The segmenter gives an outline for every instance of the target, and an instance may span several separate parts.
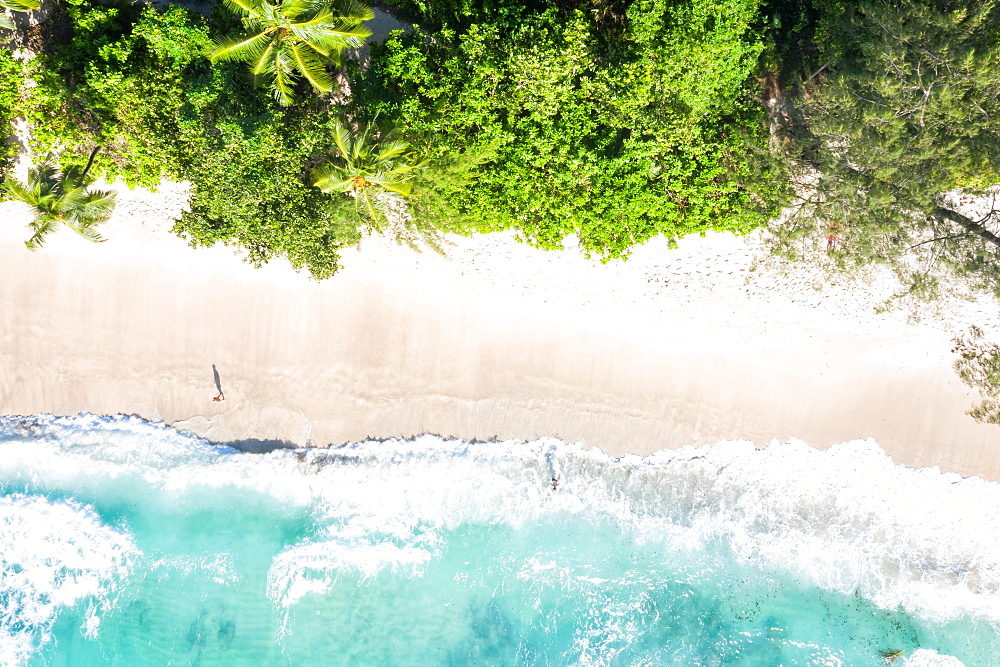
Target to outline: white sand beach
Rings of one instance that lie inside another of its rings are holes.
[[[637,249],[631,261],[602,265],[571,249],[557,253],[534,250],[505,233],[455,241],[447,256],[412,251],[375,237],[344,253],[340,274],[320,284],[278,262],[258,270],[242,262],[234,248],[191,249],[168,230],[186,200],[183,186],[169,185],[157,193],[123,190],[115,216],[102,229],[109,241],[92,245],[61,229],[40,253],[24,249],[28,210],[16,202],[0,203],[0,414],[135,413],[220,442],[256,440],[320,446],[358,440],[432,433],[469,439],[532,439],[548,435],[620,455],[746,438],[761,446],[795,437],[818,447],[871,436],[899,463],[1000,480],[1000,428],[977,424],[965,414],[975,398],[951,370],[950,335],[963,322],[997,318],[993,304],[973,304],[914,325],[902,313],[876,314],[873,309],[888,293],[875,276],[867,287],[827,285],[821,273],[804,268],[789,275],[754,265],[761,252],[756,242],[727,235],[683,239],[678,250],[659,240]],[[213,363],[226,398],[214,403]]]

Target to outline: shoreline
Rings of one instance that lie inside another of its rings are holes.
[[[754,241],[725,235],[683,239],[674,251],[661,238],[638,249],[630,262],[603,265],[574,251],[543,252],[515,242],[508,233],[456,240],[446,259],[430,251],[419,254],[381,238],[368,238],[342,257],[343,271],[320,284],[278,262],[258,270],[242,262],[231,248],[191,249],[167,231],[184,202],[183,187],[171,185],[157,193],[124,191],[117,213],[103,228],[108,243],[90,244],[61,229],[40,253],[30,253],[22,244],[28,212],[13,202],[0,207],[0,414],[135,414],[217,442],[253,440],[320,446],[372,439],[409,438],[426,433],[469,440],[533,440],[545,436],[600,449],[612,457],[729,440],[750,440],[759,447],[794,437],[822,450],[837,443],[872,437],[898,463],[1000,481],[996,426],[977,424],[965,414],[975,398],[951,370],[949,333],[938,326],[908,324],[902,314],[870,315],[850,286],[809,287],[812,277],[780,279],[754,266]],[[217,366],[226,400],[216,404],[212,365]]]

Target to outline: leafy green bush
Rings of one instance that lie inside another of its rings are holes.
[[[0,48],[0,128],[4,128],[2,134],[5,138],[13,132],[12,120],[18,106],[20,91],[23,79],[22,67],[13,57],[9,50]],[[4,142],[3,147],[0,151],[0,175],[6,168],[11,158],[16,155],[16,146],[11,143]]]
[[[516,228],[528,241],[545,248],[557,248],[568,234],[578,234],[584,249],[606,258],[625,257],[631,247],[661,233],[671,238],[712,229],[746,232],[762,224],[782,200],[783,192],[766,178],[749,179],[748,146],[763,146],[762,111],[751,92],[757,59],[763,47],[750,29],[757,17],[757,0],[634,0],[611,30],[585,11],[586,3],[570,10],[551,7],[536,11],[505,6],[481,22],[462,28],[394,35],[384,47],[374,49],[372,69],[356,77],[353,113],[361,117],[376,112],[408,132],[408,138],[432,156],[490,152],[475,181],[437,195],[451,206],[470,214],[479,230]]]
[[[350,200],[325,196],[309,184],[309,172],[333,153],[333,128],[338,116],[360,124],[399,128],[428,164],[415,184],[414,219],[401,225],[407,240],[443,230],[482,231],[513,228],[538,247],[556,248],[568,234],[578,234],[585,249],[604,258],[625,257],[632,246],[660,233],[672,238],[712,229],[745,232],[764,222],[782,200],[781,185],[753,155],[765,145],[761,107],[752,94],[754,69],[762,47],[753,30],[759,0],[663,0],[535,2],[434,2],[423,9],[442,27],[393,38],[374,50],[370,68],[353,72],[351,104],[341,109],[325,98],[282,109],[238,66],[208,61],[214,38],[232,27],[173,5],[162,11],[118,1],[67,0],[54,17],[69,29],[52,31],[30,75],[38,82],[26,106],[41,151],[60,146],[77,155],[102,144],[97,170],[134,184],[154,185],[164,176],[193,183],[192,209],[175,227],[196,245],[223,242],[241,244],[256,263],[281,255],[320,278],[336,271],[338,249],[357,240],[360,221]]]
[[[284,110],[277,107],[266,90],[255,88],[239,64],[211,64],[205,56],[213,48],[208,20],[177,5],[160,12],[149,6],[105,5],[79,0],[65,9],[73,30],[67,42],[50,44],[32,71],[38,83],[28,104],[39,151],[65,146],[68,154],[80,154],[97,144],[105,146],[94,169],[127,182],[155,187],[162,177],[192,182],[191,209],[174,228],[194,244],[233,243],[248,249],[250,261],[258,264],[280,255],[319,278],[330,276],[337,270],[338,249],[358,239],[357,225],[338,204],[307,183],[308,169],[331,151],[333,114],[321,104]]]
[[[132,184],[155,185],[163,175],[178,176],[183,158],[177,138],[183,133],[182,120],[191,111],[186,89],[189,81],[202,79],[210,72],[202,57],[211,44],[205,22],[174,5],[161,14],[149,6],[140,11],[132,6],[109,6],[84,4],[65,8],[73,30],[67,44],[55,44],[35,62],[31,75],[39,84],[32,92],[28,107],[38,149],[45,152],[63,144],[81,152],[95,144],[105,145],[96,168]]]

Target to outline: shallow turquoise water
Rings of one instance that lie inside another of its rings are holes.
[[[328,451],[276,451],[262,456],[216,446],[134,418],[0,418],[0,663],[49,664],[469,665],[885,665],[882,652],[905,651],[895,665],[1000,665],[1000,485],[894,466],[873,443],[850,443],[823,454],[798,443],[757,452],[747,442],[616,460],[555,441],[473,444],[425,437],[409,442],[364,443]],[[554,475],[561,479],[557,491],[546,483]]]

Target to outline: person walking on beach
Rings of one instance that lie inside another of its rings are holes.
[[[220,402],[226,400],[221,386],[221,378],[219,373],[214,363],[212,366],[213,370],[214,381],[216,386],[218,390],[218,393],[213,399],[214,402]]]

